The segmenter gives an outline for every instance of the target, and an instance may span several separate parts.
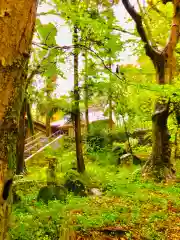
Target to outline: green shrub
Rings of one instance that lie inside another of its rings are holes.
[[[90,124],[89,133],[86,137],[88,145],[89,146],[88,151],[99,151],[110,145],[114,142],[121,142],[123,143],[127,141],[127,135],[124,130],[125,129],[114,129],[113,131],[109,131],[109,126],[108,121],[102,120],[98,120],[100,121],[96,121]],[[127,134],[130,136],[130,133]]]
[[[59,232],[61,223],[62,215],[62,209],[63,205],[62,204],[57,202],[53,202],[47,207],[41,203],[32,202],[27,205],[20,204],[15,207],[13,213],[13,219],[12,226],[9,231],[11,239],[14,240],[38,240],[36,239],[45,240],[58,240],[59,238]]]

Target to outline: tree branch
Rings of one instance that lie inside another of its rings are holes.
[[[169,40],[166,46],[163,51],[165,53],[166,53],[170,56],[172,56],[177,44],[179,40],[180,32],[180,1],[178,0],[174,0],[174,5],[173,3],[174,9],[174,15],[173,17],[171,30]],[[164,5],[165,4],[170,1],[163,1]]]
[[[50,10],[52,11],[38,13],[36,15],[37,17],[42,16],[53,15],[61,17],[61,14],[54,11],[54,10]]]
[[[120,80],[120,81],[125,80],[124,74],[121,72],[119,72],[121,76],[121,78],[118,73],[112,71],[107,65],[102,57],[94,50],[92,48],[85,45],[79,44],[75,44],[77,45],[65,46],[61,47],[61,46],[56,45],[55,44],[54,49],[60,50],[65,49],[69,49],[67,50],[74,48],[74,47],[79,48],[85,49],[89,51],[101,61],[105,69],[106,69],[113,75]],[[138,85],[142,88],[146,90],[152,91],[154,92],[158,91],[155,89],[151,89],[146,86],[142,85]],[[38,44],[38,45],[40,48],[42,45],[43,50],[46,46],[47,51],[49,48],[52,49],[52,46],[49,47],[47,44]],[[132,86],[137,87],[137,84],[135,83],[127,83]],[[32,43],[36,45],[37,45],[36,43]]]
[[[34,68],[28,76],[27,78],[26,85],[26,91],[31,81],[35,75],[39,73],[39,69],[40,69],[42,65],[44,60],[46,60],[50,55],[52,53],[50,52],[54,49],[58,47],[51,47],[53,48],[49,48],[46,54],[42,59],[38,65]]]
[[[131,35],[137,37],[135,33],[127,31],[128,30],[123,29],[120,27],[113,27],[112,30],[118,31],[123,33]]]
[[[143,23],[141,15],[133,8],[135,7],[131,5],[129,0],[122,0],[122,2],[125,8],[135,22],[136,24],[136,28],[141,38],[144,43],[144,46],[147,56],[149,56],[153,62],[154,64],[156,56],[158,54],[155,49],[151,46],[147,37],[145,30],[143,26]]]

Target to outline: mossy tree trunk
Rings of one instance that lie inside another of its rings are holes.
[[[73,107],[74,107],[73,111],[74,115],[75,136],[76,148],[77,166],[77,168],[78,172],[82,173],[85,171],[85,167],[83,155],[82,146],[81,127],[80,111],[79,102],[80,100],[78,74],[78,55],[79,57],[78,51],[79,53],[78,47],[76,47],[78,43],[78,30],[76,26],[74,26],[73,40],[75,48],[74,46],[74,103]]]
[[[2,34],[0,40],[0,240],[6,240],[8,236],[7,237],[9,217],[11,210],[11,188],[13,180],[13,176],[16,166],[16,145],[18,137],[18,123],[24,97],[24,93],[26,86],[27,70],[31,44],[36,16],[37,2],[36,0],[11,0],[7,1],[3,0],[0,3],[1,16],[0,19],[0,28]]]
[[[168,130],[167,123],[169,112],[169,103],[167,103],[167,100],[164,100],[164,104],[162,98],[159,103],[158,101],[156,102],[154,114],[152,116],[152,148],[152,153],[149,159],[144,167],[143,172],[146,175],[153,175],[157,180],[169,179],[173,178],[175,171],[171,162],[171,153],[170,140],[169,142],[170,136]]]
[[[146,54],[152,61],[156,70],[157,82],[159,84],[169,84],[172,82],[173,76],[176,66],[176,60],[174,55],[174,51],[179,40],[180,32],[180,0],[163,0],[162,3],[165,4],[168,2],[172,2],[174,8],[174,12],[172,20],[172,25],[169,40],[167,44],[163,50],[158,50],[151,45],[143,25],[143,19],[141,15],[135,9],[131,4],[129,0],[121,0],[124,6],[136,24],[136,27],[142,41],[143,41]],[[172,164],[170,159],[171,153],[171,149],[169,139],[167,126],[167,122],[169,114],[169,105],[168,100],[162,100],[162,101],[158,99],[155,105],[155,110],[152,116],[152,124],[153,144],[151,157],[143,169],[143,173],[146,177],[151,175],[164,180],[174,177],[175,171]]]
[[[177,160],[175,159],[180,158],[179,144],[180,142],[180,102],[175,99],[174,106],[175,114],[176,122],[177,126],[175,136],[175,140],[174,144],[175,146],[174,155],[174,159]],[[175,95],[174,93],[174,97],[177,97],[176,93]]]

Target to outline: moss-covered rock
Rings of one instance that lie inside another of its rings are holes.
[[[122,155],[127,153],[125,149],[124,150],[123,146],[115,146],[112,150],[114,156],[115,156],[117,164],[119,164],[119,159]]]
[[[70,192],[72,192],[76,195],[83,196],[87,196],[85,187],[83,183],[81,182],[83,181],[77,180],[70,180],[70,179],[66,181],[64,185],[66,189]]]
[[[87,195],[86,193],[86,189],[85,184],[82,180],[80,175],[77,171],[70,169],[72,170],[69,170],[66,174],[65,178],[65,182],[64,187],[70,192],[72,192],[76,195],[82,196],[86,196]]]
[[[67,191],[65,187],[61,185],[60,186],[54,185],[54,186],[52,185],[48,185],[50,186],[45,186],[40,189],[37,197],[37,201],[41,201],[40,200],[47,204],[49,200],[62,200],[62,201],[66,199],[67,193]]]

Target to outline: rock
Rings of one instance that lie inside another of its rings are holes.
[[[89,191],[90,195],[97,196],[102,196],[102,192],[97,188],[91,188]]]
[[[132,164],[137,165],[141,165],[142,163],[141,159],[136,156],[129,153],[122,155],[119,159],[119,164],[124,165],[130,165]]]
[[[85,187],[83,183],[78,179],[75,180],[71,179],[67,179],[64,185],[64,186],[69,192],[73,192],[76,195],[83,196],[87,196]]]
[[[131,165],[133,162],[133,156],[129,153],[122,155],[119,159],[118,164],[121,165],[119,164],[124,165],[124,164],[127,165]]]
[[[119,158],[123,155],[127,153],[125,149],[121,146],[115,146],[112,150],[113,153],[116,159],[117,164],[119,164]]]
[[[43,200],[42,201],[47,204],[49,200],[63,200],[61,201],[65,200],[67,194],[67,190],[62,185],[58,186],[57,185],[53,186],[54,185],[48,185],[50,186],[45,186],[40,189],[37,197],[37,201]]]
[[[57,186],[59,185],[55,186],[54,185],[54,190],[56,199],[59,200],[65,200],[66,196],[67,196],[67,192],[66,188],[62,185]]]
[[[133,156],[133,164],[136,165],[141,165],[142,164],[142,160],[141,159],[134,155]]]

